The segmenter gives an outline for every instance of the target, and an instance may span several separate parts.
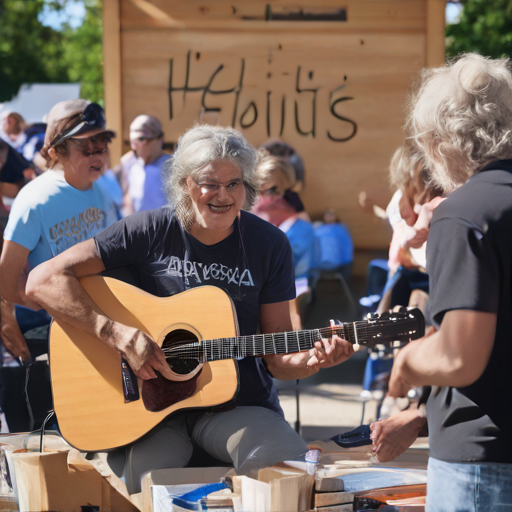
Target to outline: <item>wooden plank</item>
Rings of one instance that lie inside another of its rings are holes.
[[[330,492],[320,493],[316,492],[314,497],[314,501],[315,507],[322,507],[352,503],[353,503],[354,499],[354,493],[350,492]]]
[[[268,2],[259,0],[235,5],[231,2],[210,2],[206,4],[202,0],[193,2],[178,2],[138,0],[122,0],[121,21],[123,28],[178,28],[213,30],[257,30],[286,31],[351,31],[355,29],[388,31],[393,29],[408,30],[424,30],[426,17],[425,0],[397,0],[385,2],[374,0],[364,2],[348,0],[344,3],[325,1],[319,4],[315,2],[294,3],[290,5],[281,5],[275,2],[270,5],[275,13],[297,12],[301,9],[310,13],[333,12],[346,7],[348,18],[346,22],[338,22],[266,21],[265,14]]]
[[[444,40],[445,28],[445,18],[446,2],[443,0],[427,0],[427,20],[426,43],[426,67],[434,67],[443,66],[445,61],[445,44]]]
[[[345,504],[343,505],[335,505],[324,507],[315,507],[314,511],[317,512],[352,512],[353,510],[353,504]]]
[[[109,0],[103,2],[103,55],[104,77],[104,93],[106,117],[108,126],[117,132],[117,137],[113,140],[110,150],[110,164],[112,167],[118,164],[122,155],[122,133],[123,129],[121,84],[121,52],[120,29],[119,0]]]

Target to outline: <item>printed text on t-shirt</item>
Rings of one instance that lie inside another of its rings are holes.
[[[183,277],[187,278],[194,277],[198,283],[212,279],[220,281],[224,281],[228,284],[232,284],[248,286],[254,286],[253,278],[249,269],[245,269],[241,274],[237,266],[233,269],[218,263],[205,264],[198,262],[186,260],[182,260],[175,256],[171,256],[169,265],[166,271],[167,276]]]
[[[94,207],[90,207],[78,215],[59,223],[49,228],[49,241],[54,255],[58,254],[80,242],[89,239],[106,227],[106,215],[104,211]]]

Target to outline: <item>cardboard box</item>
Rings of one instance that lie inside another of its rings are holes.
[[[142,481],[142,507],[143,512],[152,512],[156,509],[154,501],[159,499],[166,492],[166,488],[173,485],[196,484],[205,484],[218,482],[222,477],[234,474],[232,468],[226,467],[211,467],[209,468],[179,468],[156,470],[145,475]]]

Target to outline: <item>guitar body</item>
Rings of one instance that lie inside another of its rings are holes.
[[[233,400],[238,392],[238,373],[236,363],[230,359],[206,362],[198,375],[195,390],[192,395],[157,412],[147,411],[142,398],[142,381],[137,379],[140,395],[138,400],[125,403],[120,354],[95,338],[65,323],[53,320],[50,336],[50,363],[54,406],[62,435],[68,443],[82,451],[104,451],[128,444],[140,438],[173,412],[189,409],[213,407]],[[162,346],[169,333],[191,334],[190,339],[204,340],[238,336],[238,327],[234,307],[229,296],[218,287],[206,286],[192,289],[171,297],[159,298],[118,280],[96,276],[88,276],[80,280],[83,287],[102,311],[113,320],[140,329]]]

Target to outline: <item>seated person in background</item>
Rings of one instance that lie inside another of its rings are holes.
[[[158,208],[168,204],[163,188],[162,175],[163,165],[170,157],[163,149],[163,139],[164,135],[160,121],[156,117],[148,115],[140,115],[134,119],[130,126],[130,142],[132,150],[122,157],[124,198],[123,203],[123,215],[128,215],[135,212]]]
[[[2,126],[0,130],[0,138],[2,139],[19,152],[21,152],[27,139],[25,132],[25,120],[21,115],[15,112],[10,112],[3,119]]]
[[[253,209],[255,214],[281,229],[288,237],[292,249],[296,279],[309,278],[319,256],[319,243],[315,236],[312,225],[300,218],[294,205],[287,200],[286,192],[294,185],[294,174],[291,165],[284,159],[271,155],[267,155],[260,160],[257,171],[261,180],[260,195]]]
[[[33,162],[39,167],[40,158],[42,158],[40,153],[44,145],[44,139],[47,125],[43,122],[38,122],[30,125],[25,129],[26,141],[23,147],[23,155],[28,161]],[[46,170],[46,165],[42,167]]]
[[[338,221],[335,211],[332,209],[326,209],[323,215],[323,223],[315,228],[315,234],[320,243],[320,260],[317,267],[321,270],[330,271],[339,271],[347,282],[350,278],[351,270],[353,259],[353,245],[351,237],[347,227]]]
[[[242,336],[256,334],[259,325],[261,333],[291,331],[289,302],[295,295],[291,249],[285,235],[273,226],[241,208],[251,208],[258,193],[258,181],[255,172],[257,153],[241,134],[232,129],[204,125],[192,128],[181,137],[165,175],[165,187],[175,208],[161,208],[129,216],[90,240],[74,247],[32,271],[27,284],[27,295],[56,317],[94,336],[120,353],[140,378],[146,380],[156,378],[156,370],[165,378],[172,378],[164,353],[158,344],[142,331],[112,320],[104,315],[83,289],[78,279],[82,276],[129,267],[142,290],[160,296],[170,296],[206,283],[223,288],[233,300]],[[239,360],[240,388],[235,408],[219,412],[183,411],[165,420],[147,435],[132,444],[109,453],[108,462],[116,473],[124,476],[130,494],[140,492],[141,476],[151,470],[186,466],[192,455],[193,441],[217,459],[234,465],[238,473],[253,474],[259,469],[283,460],[300,458],[307,450],[306,445],[285,420],[271,376],[285,380],[307,377],[322,368],[341,363],[353,354],[352,346],[345,340],[334,336],[317,343],[312,350],[293,354],[243,358]]]
[[[4,244],[0,260],[0,294],[2,298],[2,333],[4,344],[19,347],[12,351],[14,356],[28,358],[28,350],[25,342],[20,337],[20,331],[14,317],[14,304],[21,305],[15,309],[19,325],[31,328],[49,324],[51,319],[45,311],[33,311],[41,308],[26,297],[24,285],[28,271],[77,243],[92,236],[117,220],[114,204],[95,183],[103,170],[108,158],[108,145],[115,133],[105,128],[104,110],[98,105],[82,100],[71,100],[56,104],[50,112],[44,147],[42,152],[48,163],[49,170],[25,186],[17,196],[12,207],[4,234]]]
[[[260,146],[260,148],[271,155],[281,158],[291,165],[294,174],[293,179],[293,186],[288,189],[284,192],[284,196],[288,203],[292,205],[300,218],[307,222],[312,222],[306,210],[298,193],[304,189],[305,175],[305,170],[302,158],[298,155],[293,147],[279,139],[269,139]]]
[[[3,140],[0,140],[0,232],[2,236],[6,225],[8,215],[8,211],[1,198],[6,198],[13,199],[21,189],[26,182],[25,173],[30,165],[25,159]]]
[[[382,298],[376,312],[381,314],[396,306],[420,307],[424,312],[428,300],[429,280],[426,271],[426,241],[428,234],[428,221],[424,224],[424,214],[419,217],[418,213],[430,211],[430,217],[433,210],[442,200],[440,189],[429,184],[424,158],[410,142],[406,141],[395,153],[391,161],[390,170],[390,181],[398,192],[388,207],[389,218],[394,230],[390,248],[389,275]],[[370,354],[366,364],[363,387],[367,390],[371,389],[377,375],[391,371],[394,359],[390,356],[379,358],[376,352]],[[380,418],[384,418],[396,412],[403,401],[386,397],[381,409]]]
[[[279,139],[269,139],[262,144],[259,148],[266,151],[271,155],[284,159],[292,166],[294,173],[294,185],[293,187],[296,192],[300,192],[304,188],[305,174],[305,170],[302,158],[298,155],[293,147]]]
[[[308,283],[313,277],[315,263],[319,258],[320,249],[319,242],[314,235],[314,231],[310,223],[300,218],[294,206],[286,200],[287,193],[294,184],[295,177],[293,169],[286,159],[263,153],[257,168],[260,181],[259,196],[252,211],[256,215],[276,226],[286,233],[292,249],[295,273],[296,293],[297,298],[289,303],[293,329],[298,330],[302,329],[302,317],[301,313],[311,298],[311,290]],[[292,200],[296,197],[292,196]]]
[[[406,141],[395,153],[391,161],[390,170],[390,179],[392,184],[398,191],[392,202],[396,207],[388,207],[390,222],[392,222],[393,234],[389,252],[389,262],[390,276],[384,290],[382,299],[376,312],[381,313],[390,309],[396,305],[409,304],[409,299],[413,290],[418,289],[428,293],[428,276],[425,269],[426,265],[426,242],[428,231],[415,226],[421,206],[432,201],[435,206],[440,203],[441,190],[428,184],[428,177],[424,158],[414,147],[411,142]]]

